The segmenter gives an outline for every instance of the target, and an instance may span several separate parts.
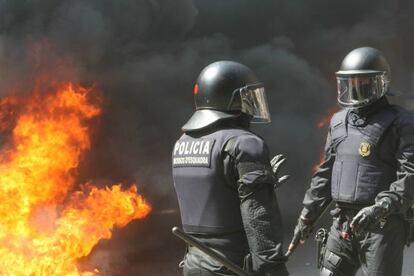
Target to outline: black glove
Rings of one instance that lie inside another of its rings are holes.
[[[310,235],[314,230],[313,223],[312,221],[301,216],[298,220],[297,224],[294,230],[294,234],[291,243],[291,245],[297,245],[300,241],[300,243],[304,243],[306,239],[308,239]]]
[[[358,213],[353,219],[350,225],[353,233],[356,235],[364,235],[368,231],[372,230],[375,226],[385,219],[390,213],[391,205],[388,199],[384,198],[373,205],[365,208],[361,209]]]
[[[274,182],[274,188],[278,188],[279,187],[288,180],[290,176],[289,175],[285,175],[280,177],[278,177],[279,172],[283,164],[286,160],[286,158],[284,155],[280,154],[273,157],[273,158],[270,163],[271,163],[272,170],[275,177],[277,180],[275,184]]]
[[[297,224],[294,230],[294,234],[292,239],[289,245],[288,250],[284,256],[289,257],[295,250],[299,244],[299,243],[303,244],[305,241],[313,231],[314,229],[313,225],[313,221],[307,219],[302,216],[300,216],[298,220]]]

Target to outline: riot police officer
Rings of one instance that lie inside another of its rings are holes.
[[[307,191],[303,202],[304,206],[295,229],[290,248],[300,241],[304,242],[311,232],[317,220],[333,199],[337,207],[331,213],[334,219],[327,241],[322,264],[321,275],[346,276],[354,275],[360,266],[366,275],[385,276],[394,276],[401,275],[403,255],[406,233],[404,225],[405,215],[413,203],[414,195],[414,118],[412,114],[397,106],[389,104],[386,96],[390,86],[390,67],[382,53],[376,49],[369,47],[363,47],[351,51],[343,60],[340,70],[336,73],[339,105],[344,108],[332,117],[325,149],[325,159],[320,168],[313,176],[310,187]]]
[[[267,145],[262,139],[248,129],[251,122],[269,122],[270,118],[264,88],[250,69],[242,64],[230,61],[219,61],[209,65],[201,72],[194,87],[194,95],[196,111],[182,129],[184,133],[174,146],[172,160],[174,184],[179,204],[183,230],[203,244],[218,252],[234,263],[241,267],[246,260],[257,275],[288,275],[285,265],[286,260],[282,252],[282,234],[280,214],[274,188],[286,179],[286,177],[276,178],[278,168],[284,160],[283,155],[276,156],[270,163]],[[193,246],[189,246],[183,262],[184,275],[234,275],[222,265]],[[251,259],[244,258],[250,253]]]

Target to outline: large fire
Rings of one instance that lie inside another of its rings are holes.
[[[4,99],[0,104],[0,119],[4,121],[0,129],[4,131],[7,126],[12,126],[11,139],[3,145],[0,157],[0,275],[77,275],[96,274],[97,270],[93,272],[80,272],[75,264],[77,260],[88,255],[99,240],[111,238],[113,227],[122,227],[132,220],[145,217],[152,209],[137,192],[136,185],[124,191],[119,184],[101,189],[88,182],[75,192],[76,171],[82,155],[91,147],[89,122],[101,113],[100,102],[92,99],[92,90],[70,83],[54,85],[52,91],[42,91],[40,87],[28,96],[20,98],[16,97]]]

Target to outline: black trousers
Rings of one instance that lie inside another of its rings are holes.
[[[339,217],[335,218],[330,233],[327,243],[327,251],[325,255],[323,266],[332,273],[321,273],[321,275],[342,276],[352,276],[356,274],[357,270],[361,267],[365,276],[398,276],[402,274],[403,253],[406,233],[405,232],[404,222],[402,218],[395,216],[390,216],[382,228],[378,225],[374,230],[362,237],[351,237],[349,240],[340,235],[344,228],[349,227],[349,219],[343,220]]]

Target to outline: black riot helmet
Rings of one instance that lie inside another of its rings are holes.
[[[367,47],[362,47],[353,50],[345,57],[338,72],[336,72],[338,99],[339,104],[345,108],[360,108],[368,105],[374,102],[383,96],[388,92],[390,84],[390,67],[387,61],[381,52],[375,48]]]
[[[242,113],[249,115],[252,123],[257,122],[270,122],[270,117],[265,93],[263,84],[259,82],[254,73],[246,66],[236,62],[230,61],[218,61],[205,67],[200,74],[194,87],[194,95],[196,111],[187,123],[182,127],[183,131],[188,131],[202,129],[220,120],[237,117]]]

